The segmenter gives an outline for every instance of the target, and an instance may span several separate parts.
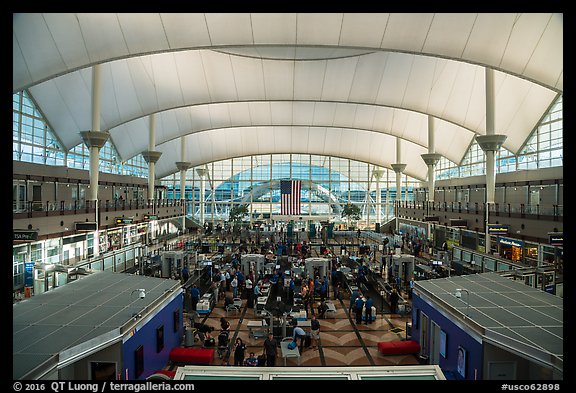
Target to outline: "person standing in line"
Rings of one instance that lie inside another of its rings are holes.
[[[359,296],[356,300],[355,303],[356,323],[358,325],[360,325],[362,321],[362,311],[364,306],[364,302],[363,298]]]
[[[315,315],[312,315],[311,320],[311,331],[312,345],[312,349],[317,350],[318,350],[319,342],[320,326],[320,322],[317,320]]]
[[[196,285],[194,284],[190,290],[191,299],[192,305],[192,310],[196,310],[197,304],[199,301],[200,296],[200,292]]]
[[[236,340],[234,347],[234,366],[241,366],[244,364],[245,352],[247,348],[246,344],[245,343],[244,344],[242,339],[238,337]]]
[[[358,297],[361,297],[361,294],[359,290],[353,290],[353,291],[350,297],[349,313],[352,311],[355,306],[355,303]]]
[[[373,299],[369,296],[367,296],[366,299],[365,306],[364,304],[365,310],[366,323],[367,325],[370,324],[372,321],[372,313]]]
[[[231,281],[231,285],[230,283],[233,293],[233,298],[237,298],[238,296],[238,280],[235,274],[232,280]]]
[[[399,295],[396,289],[397,288],[394,288],[391,293],[390,297],[390,301],[391,313],[397,313],[397,308],[399,299]]]
[[[274,338],[272,333],[269,333],[267,338],[263,344],[263,354],[266,355],[266,365],[271,367],[275,366],[277,354],[278,341]]]

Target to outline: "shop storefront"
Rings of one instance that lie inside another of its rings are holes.
[[[524,246],[524,242],[520,240],[502,237],[498,237],[499,251],[499,256],[510,260],[514,262],[522,262],[522,251]]]

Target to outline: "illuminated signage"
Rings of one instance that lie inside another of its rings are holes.
[[[145,214],[144,216],[144,220],[157,220],[159,216],[150,214]]]
[[[524,242],[520,241],[507,238],[499,238],[499,243],[504,245],[516,247],[522,247]]]
[[[549,233],[549,241],[550,245],[559,246],[563,246],[563,233]]]
[[[488,224],[488,233],[491,234],[497,235],[498,234],[508,234],[509,227],[507,225],[495,224]]]
[[[133,218],[119,217],[117,217],[115,221],[117,223],[115,224],[120,224],[124,225],[129,224],[133,224]]]

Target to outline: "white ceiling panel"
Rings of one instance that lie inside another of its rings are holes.
[[[82,67],[89,62],[89,56],[81,32],[76,15],[71,13],[43,13],[43,17],[57,48],[59,54],[64,62],[67,69],[74,69],[78,67]]]
[[[302,13],[297,15],[297,45],[339,45],[339,41],[341,34],[342,21],[343,15],[339,13]]]
[[[211,128],[222,128],[231,126],[230,114],[229,109],[229,105],[225,104],[217,104],[208,106],[208,110],[210,114],[211,124]]]
[[[314,117],[313,121],[311,125],[319,126],[322,125],[333,125],[334,121],[335,114],[338,107],[332,103],[316,102],[314,105]]]
[[[238,45],[249,45],[254,43],[253,38],[251,24],[251,15],[246,13],[234,13],[230,14],[222,13],[211,13],[205,15],[211,41],[211,44],[216,46],[229,44],[231,41],[236,43]]]
[[[230,114],[230,120],[232,124],[253,124],[250,115],[250,103],[239,102],[241,103],[236,103],[228,106]]]
[[[400,14],[391,14],[387,21],[386,30],[382,42],[381,47],[385,49],[404,50],[421,52],[433,18],[434,14],[411,13],[407,14],[398,13]]]
[[[363,102],[372,103],[376,102],[384,71],[386,68],[386,62],[388,57],[388,53],[384,52],[375,53],[358,57],[358,61],[356,65],[353,82],[350,91],[349,100],[352,102]]]
[[[233,73],[231,61],[229,55],[210,51],[204,51],[202,54],[202,61],[204,68],[204,76],[205,76],[210,94],[211,101],[215,102],[222,101],[238,100],[238,95]]]
[[[296,125],[300,125],[304,126],[309,125],[313,123],[314,115],[314,103],[306,102],[297,102],[297,101],[293,103],[292,110],[292,118],[290,124]]]
[[[346,13],[343,17],[340,41],[340,45],[345,46],[354,46],[378,48],[381,43],[389,16],[389,14],[371,13]]]
[[[349,58],[328,60],[327,64],[325,78],[322,93],[322,100],[331,101],[339,101],[343,100],[347,101],[349,97],[354,74],[358,61],[358,57],[353,57]]]
[[[364,129],[369,130],[373,129],[373,126],[375,113],[378,109],[378,107],[371,105],[358,105],[356,110],[355,117],[353,123],[353,128]]]
[[[486,59],[492,65],[500,66],[502,58],[508,42],[508,40],[503,40],[502,37],[509,37],[515,22],[517,15],[510,13],[501,13],[503,14],[493,13],[489,14],[485,13],[480,13],[476,19],[466,47],[462,53],[462,57],[473,62],[482,63],[482,59]]]
[[[181,87],[183,93],[184,101],[188,103],[193,103],[210,102],[210,95],[204,72],[204,66],[202,60],[201,51],[186,51],[184,52],[178,52],[174,54],[177,60],[177,68],[178,76]]]
[[[79,22],[82,35],[86,48],[91,63],[97,63],[112,58],[123,57],[130,54],[129,49],[123,36],[118,19],[117,14],[92,13],[86,14],[75,14]]]
[[[259,59],[249,58],[234,56],[230,56],[234,78],[234,84],[236,88],[238,100],[242,101],[251,100],[259,100],[264,96],[265,92],[262,61]]]
[[[204,14],[178,13],[161,13],[160,17],[170,48],[183,48],[207,46],[210,45],[210,39]]]
[[[562,75],[563,65],[563,14],[552,14],[546,25],[545,29],[539,37],[534,50],[530,52],[530,56],[527,64],[522,70],[524,75],[528,78],[537,81],[550,81],[555,88],[559,90],[563,90],[563,79]],[[522,33],[520,32],[516,35],[518,40],[518,46],[522,47],[526,45],[521,41]],[[503,60],[502,65],[505,69],[508,64],[508,58],[507,54]],[[558,59],[558,61],[550,61],[553,59]]]
[[[275,44],[282,43],[291,45],[296,43],[296,25],[297,15],[289,13],[253,13],[251,19],[253,32],[254,42],[258,44]]]
[[[118,18],[123,37],[128,47],[129,53],[141,53],[152,49],[153,51],[162,50],[168,46],[168,43],[160,15],[155,13],[117,13]]]
[[[271,105],[273,105],[269,102],[250,102],[249,105],[249,111],[250,117],[252,124],[261,125],[272,124],[272,120]],[[287,105],[289,104],[282,103],[279,105]]]
[[[325,86],[328,83],[326,75],[327,61],[321,60],[323,61],[301,61],[295,62],[295,67],[294,96],[299,100],[321,100]]]
[[[406,86],[410,73],[411,66],[413,61],[413,56],[399,53],[389,54],[388,59],[387,59],[383,76],[380,85],[377,103],[390,105],[400,107],[405,94]]]
[[[472,13],[467,14],[461,13],[435,13],[434,15],[422,49],[422,53],[432,53],[451,58],[460,58],[465,47],[478,14]],[[450,41],[450,45],[445,44]]]
[[[265,99],[273,99],[294,100],[294,62],[288,61],[263,61],[265,92]]]

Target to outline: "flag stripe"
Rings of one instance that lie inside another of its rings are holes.
[[[301,180],[280,180],[281,196],[281,214],[286,215],[300,215],[301,213],[300,197],[301,189]]]

